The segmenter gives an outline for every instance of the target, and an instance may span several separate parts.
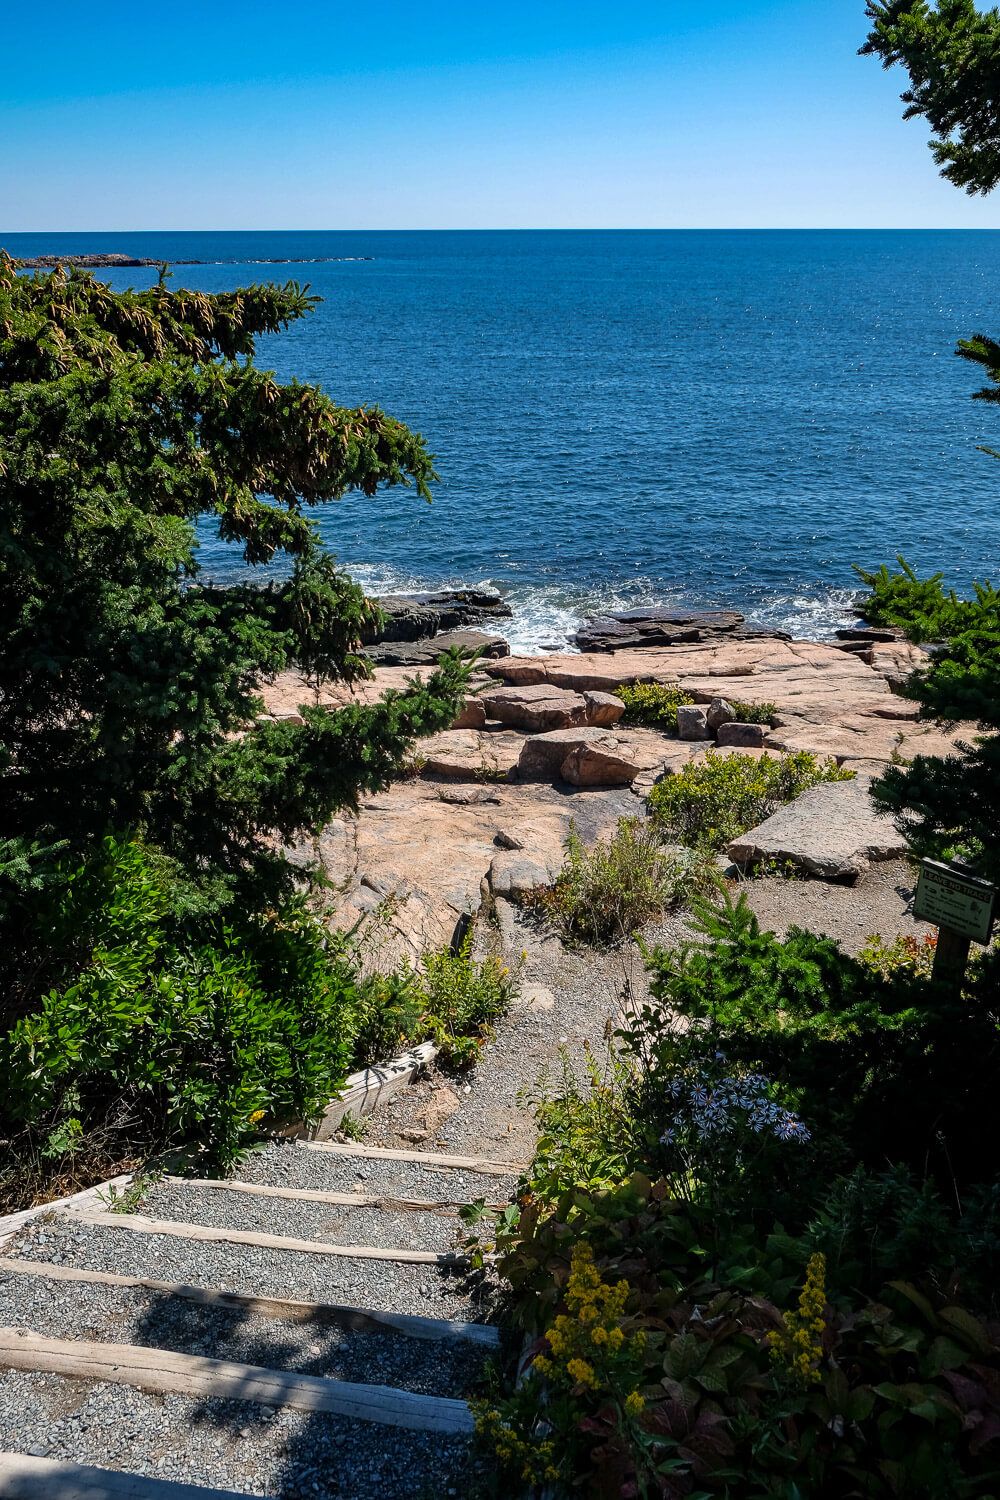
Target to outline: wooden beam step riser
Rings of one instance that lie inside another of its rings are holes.
[[[459,1207],[464,1206],[465,1198],[435,1200],[388,1196],[373,1196],[362,1194],[299,1188],[287,1188],[225,1180],[167,1176],[160,1180],[171,1186],[211,1190],[291,1201],[313,1202],[341,1207],[374,1207],[406,1213],[413,1212],[428,1212],[441,1215],[455,1216]]]
[[[325,1142],[296,1140],[295,1145],[300,1149],[325,1153],[342,1157],[376,1161],[390,1161],[493,1175],[518,1177],[526,1168],[526,1164],[510,1163],[462,1156]]]
[[[348,1259],[366,1259],[408,1264],[460,1267],[467,1264],[467,1258],[456,1252],[441,1252],[337,1244],[194,1224],[181,1221],[154,1219],[139,1215],[87,1211],[65,1215],[76,1222],[130,1232],[211,1243],[244,1245],[290,1253],[302,1253]]]
[[[229,1292],[148,1278],[131,1277],[111,1272],[0,1257],[0,1271],[56,1281],[95,1284],[148,1291],[181,1299],[208,1309],[230,1310],[286,1322],[332,1324],[355,1332],[392,1334],[438,1343],[469,1343],[493,1350],[499,1347],[499,1331],[494,1325],[469,1323],[405,1314],[395,1314],[337,1304],[317,1303],[291,1299],[279,1299]]]
[[[256,1500],[256,1497],[240,1493],[72,1463],[0,1451],[0,1500]]]
[[[191,1397],[247,1401],[256,1404],[327,1414],[413,1430],[450,1434],[471,1434],[474,1424],[467,1403],[449,1398],[428,1396],[393,1388],[298,1374],[239,1363],[138,1346],[52,1338],[0,1327],[0,1367],[53,1374],[75,1379],[121,1384],[156,1394],[175,1394]]]

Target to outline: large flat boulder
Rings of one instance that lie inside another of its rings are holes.
[[[443,632],[431,637],[414,641],[384,641],[366,647],[366,653],[374,661],[386,666],[433,666],[445,650],[457,648],[465,652],[479,652],[488,659],[510,655],[509,644],[503,636],[468,629]]]
[[[543,733],[585,724],[587,720],[587,703],[583,694],[542,683],[497,688],[484,692],[479,699],[488,718],[532,734]]]
[[[517,767],[518,778],[523,781],[555,781],[561,778],[562,767],[571,754],[587,747],[593,747],[613,755],[618,755],[622,741],[619,736],[606,729],[586,725],[578,727],[561,729],[531,736],[523,742]],[[633,776],[639,772],[636,766]]]
[[[366,645],[395,641],[420,641],[444,632],[464,629],[492,619],[509,618],[512,613],[510,606],[496,592],[479,589],[459,589],[383,596],[376,599],[383,618],[381,624],[366,631],[363,638]]]
[[[870,799],[871,778],[860,776],[850,781],[822,784],[810,790],[728,845],[728,855],[736,865],[751,866],[767,860],[790,865],[811,875],[834,880],[857,878],[875,861],[893,859],[906,853],[906,842],[891,820],[878,812]]]
[[[588,619],[576,633],[575,640],[581,651],[590,652],[615,650],[630,646],[668,646],[705,640],[732,633],[744,624],[744,616],[736,611],[686,611],[661,608],[635,608]]]
[[[451,729],[417,742],[415,748],[416,762],[425,777],[468,782],[492,782],[506,780],[517,765],[523,741],[519,735],[501,730]]]

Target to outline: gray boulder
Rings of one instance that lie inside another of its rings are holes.
[[[708,707],[706,717],[707,727],[714,735],[722,725],[730,723],[735,719],[735,711],[731,703],[722,697],[714,697]]]
[[[731,842],[727,851],[734,864],[744,867],[766,861],[786,862],[809,874],[832,880],[853,879],[864,873],[872,862],[899,857],[906,852],[907,844],[890,819],[877,812],[870,798],[871,778],[859,776],[851,781],[820,784],[779,810],[759,826]]]
[[[763,748],[765,744],[766,726],[760,724],[736,722],[724,722],[717,728],[717,743],[720,747],[755,748]]]
[[[708,726],[708,709],[703,705],[695,704],[693,705],[681,705],[677,711],[679,736],[681,740],[692,741],[708,740],[713,738]]]

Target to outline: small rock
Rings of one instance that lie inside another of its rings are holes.
[[[718,726],[717,735],[718,746],[727,746],[743,748],[763,748],[765,743],[766,726],[760,724],[737,722],[725,722]]]
[[[712,699],[707,710],[706,719],[708,729],[714,734],[724,724],[732,722],[735,717],[735,711],[731,703],[720,697]]]
[[[682,705],[677,709],[678,723],[679,739],[687,741],[706,740],[712,737],[708,727],[708,711],[704,705]]]
[[[612,694],[596,691],[587,691],[583,694],[586,707],[586,718],[588,723],[600,727],[610,726],[618,721],[625,713],[625,706],[621,699]]]

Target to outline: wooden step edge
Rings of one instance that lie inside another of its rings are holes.
[[[352,1144],[298,1140],[294,1144],[301,1149],[323,1152],[347,1158],[404,1162],[497,1175],[509,1175],[518,1176],[526,1170],[528,1163],[510,1163],[493,1160],[427,1152],[400,1150]]]
[[[0,1217],[0,1249],[6,1244],[15,1232],[44,1215],[70,1208],[83,1207],[90,1203],[102,1202],[105,1195],[114,1191],[123,1191],[133,1181],[133,1173],[119,1175],[106,1181],[66,1197],[36,1205],[31,1208]]]
[[[60,1375],[89,1381],[121,1384],[155,1393],[242,1401],[309,1412],[318,1412],[413,1430],[459,1435],[472,1433],[474,1423],[467,1403],[453,1398],[430,1396],[392,1387],[319,1377],[142,1346],[54,1338],[0,1326],[0,1367]]]
[[[440,1214],[464,1206],[465,1198],[437,1200],[417,1199],[384,1195],[380,1196],[309,1189],[291,1188],[223,1179],[191,1178],[169,1175],[158,1180],[171,1186],[226,1191],[282,1200],[311,1202],[346,1207],[376,1207],[406,1212],[426,1211]]]
[[[493,1350],[500,1346],[500,1331],[495,1325],[455,1321],[410,1314],[392,1313],[340,1304],[320,1303],[231,1292],[148,1278],[131,1277],[117,1273],[15,1258],[0,1257],[0,1271],[54,1281],[86,1283],[150,1291],[184,1300],[209,1309],[232,1310],[275,1320],[299,1323],[315,1322],[333,1324],[355,1332],[396,1334],[430,1342],[476,1344]]]
[[[90,1225],[115,1228],[133,1232],[205,1242],[241,1244],[293,1253],[304,1253],[341,1258],[389,1261],[399,1263],[459,1267],[467,1263],[467,1257],[457,1252],[440,1252],[367,1246],[345,1245],[195,1224],[182,1221],[156,1219],[142,1215],[91,1211],[67,1213],[66,1217]]]
[[[339,1094],[329,1101],[318,1121],[308,1124],[302,1120],[293,1120],[282,1125],[271,1133],[283,1138],[302,1138],[322,1141],[334,1134],[348,1115],[360,1119],[381,1106],[420,1077],[438,1055],[439,1049],[433,1041],[420,1044],[388,1063],[358,1071],[349,1076]]]
[[[243,1492],[237,1492],[73,1463],[0,1451],[0,1500],[262,1500]]]

